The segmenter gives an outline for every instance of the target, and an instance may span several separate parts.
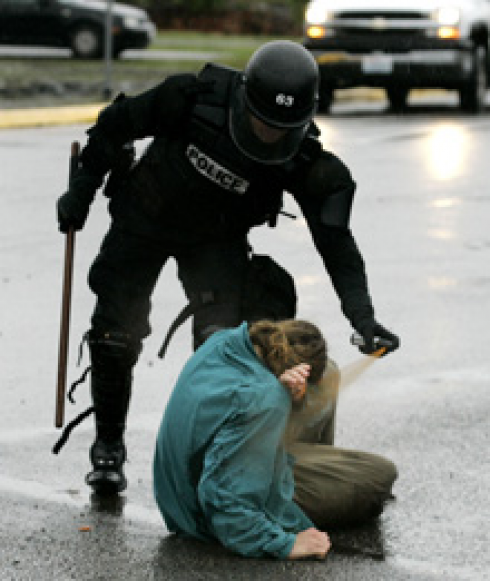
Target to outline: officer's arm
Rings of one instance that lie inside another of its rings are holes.
[[[374,311],[369,293],[364,261],[350,230],[349,225],[352,204],[356,186],[346,166],[333,154],[323,151],[317,159],[304,168],[291,190],[305,217],[316,247],[322,258],[335,290],[340,300],[343,313],[349,320],[354,328],[358,328],[362,321],[374,318]]]
[[[190,74],[172,75],[157,86],[135,97],[118,96],[115,100],[101,112],[95,124],[87,132],[89,136],[88,142],[81,154],[81,159],[83,167],[99,175],[105,175],[113,165],[125,143],[139,139],[169,134],[178,130],[188,113],[196,92],[197,81],[195,75]]]
[[[171,76],[158,86],[138,96],[129,98],[121,95],[101,112],[95,124],[88,131],[89,139],[81,153],[79,165],[71,181],[69,190],[57,200],[57,213],[60,230],[65,232],[72,227],[78,230],[83,228],[96,192],[102,184],[107,173],[131,152],[133,141],[142,138],[169,134],[178,130],[185,118],[199,89],[196,76],[189,74]]]

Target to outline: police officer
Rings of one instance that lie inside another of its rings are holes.
[[[119,97],[101,113],[95,125],[88,130],[88,141],[81,154],[81,163],[69,191],[60,197],[57,206],[60,231],[83,227],[96,192],[109,172],[111,226],[89,273],[89,284],[97,299],[88,336],[91,359],[91,391],[95,413],[96,437],[90,452],[93,468],[85,480],[97,493],[118,493],[126,488],[123,466],[127,454],[123,438],[132,385],[132,372],[142,348],[142,340],[149,335],[150,298],[162,268],[171,256],[177,261],[178,275],[188,298],[199,306],[193,316],[194,346],[198,346],[214,331],[239,324],[244,319],[258,318],[264,313],[244,311],[243,295],[251,256],[246,236],[252,227],[267,223],[273,226],[281,209],[283,193],[289,192],[299,205],[340,300],[344,315],[365,340],[364,352],[374,351],[376,337],[391,341],[390,351],[398,348],[398,339],[376,321],[367,283],[363,260],[348,226],[355,185],[347,168],[335,155],[322,149],[314,121],[318,96],[318,69],[313,57],[299,44],[288,41],[274,41],[264,44],[252,56],[243,72],[208,63],[198,75],[182,74],[171,76],[154,88],[136,97]],[[118,167],[132,141],[149,137],[153,138],[144,155],[125,172]]]

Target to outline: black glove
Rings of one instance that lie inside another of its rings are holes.
[[[359,346],[359,350],[364,354],[370,355],[384,346],[385,350],[383,356],[398,349],[400,342],[399,337],[386,329],[375,320],[373,319],[369,319],[360,322],[356,325],[356,329],[363,339],[363,344]]]
[[[59,231],[66,233],[71,226],[76,230],[82,230],[86,220],[97,189],[102,183],[103,179],[82,169],[78,170],[71,183],[69,190],[60,197],[57,202],[57,214],[59,225]]]

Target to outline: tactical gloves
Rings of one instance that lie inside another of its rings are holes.
[[[58,199],[57,206],[57,213],[60,231],[66,233],[72,227],[76,230],[81,230],[83,227],[87,218],[91,204],[95,196],[96,191],[102,183],[103,178],[90,172],[81,167],[77,171],[70,184],[69,190]]]
[[[387,330],[374,319],[365,319],[356,324],[355,328],[361,336],[363,340],[363,344],[359,346],[359,350],[363,353],[368,355],[373,353],[383,346],[387,350],[382,354],[385,355],[398,349],[400,342],[399,337]]]

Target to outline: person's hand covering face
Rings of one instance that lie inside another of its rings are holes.
[[[307,382],[311,369],[310,365],[303,363],[286,370],[278,378],[281,383],[290,391],[293,401],[296,402],[300,401],[304,396],[306,392]]]

